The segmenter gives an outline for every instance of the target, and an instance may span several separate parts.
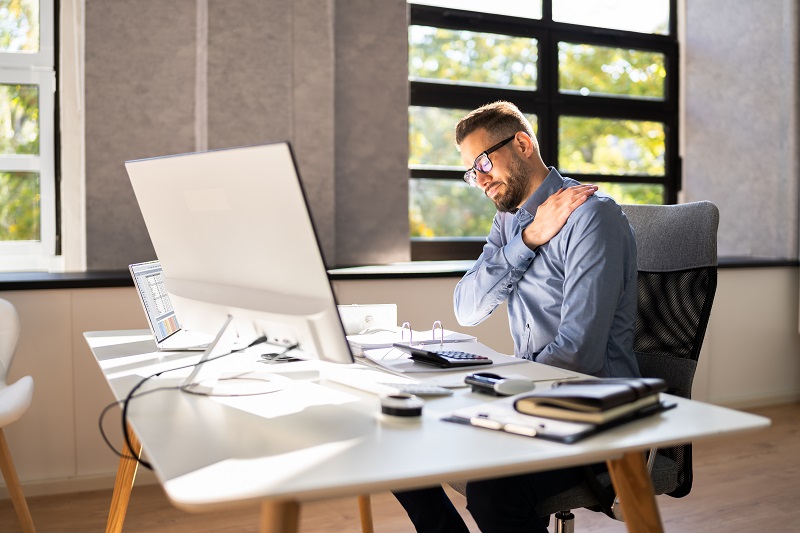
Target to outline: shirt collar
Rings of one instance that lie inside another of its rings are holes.
[[[545,179],[529,198],[522,205],[515,215],[521,224],[531,221],[534,217],[539,206],[543,203],[553,194],[565,186],[565,180],[554,167],[548,167],[550,171]]]

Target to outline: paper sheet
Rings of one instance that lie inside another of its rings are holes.
[[[445,343],[473,341],[477,340],[475,336],[470,335],[445,329],[432,331],[411,331],[410,336],[408,328],[404,331],[399,327],[379,330],[373,333],[358,335],[348,335],[347,339],[351,346],[364,351],[379,348],[391,348],[392,344],[396,342],[413,342],[413,344],[439,344],[443,338]]]
[[[525,360],[500,353],[477,341],[461,342],[453,345],[453,349],[488,357],[493,361],[493,365],[484,365],[472,367],[446,368],[439,368],[414,362],[407,353],[395,348],[386,348],[365,350],[364,355],[376,364],[394,372],[409,373],[449,372],[469,370],[474,371],[491,371],[494,367],[521,363]],[[563,376],[563,371],[559,371],[558,377],[549,379],[557,379]]]

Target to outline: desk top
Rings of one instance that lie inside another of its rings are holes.
[[[128,418],[173,505],[188,511],[210,510],[269,499],[288,499],[304,501],[434,485],[442,482],[493,477],[584,464],[621,457],[622,453],[687,442],[769,426],[769,419],[708,404],[669,396],[679,407],[568,445],[444,422],[439,419],[456,409],[490,401],[491,397],[471,392],[468,388],[457,389],[454,395],[425,401],[422,418],[406,420],[381,415],[378,396],[324,380],[325,370],[342,366],[314,361],[268,365],[256,364],[257,354],[235,354],[215,362],[217,372],[251,369],[272,372],[273,382],[284,387],[276,392],[254,396],[209,398],[182,393],[176,389],[189,370],[170,372],[147,382],[138,392],[152,391],[131,401]],[[116,398],[122,399],[147,375],[198,361],[200,353],[156,352],[149,330],[86,332],[85,337]],[[514,373],[534,378],[553,369],[536,363],[524,362],[503,368],[503,374]]]

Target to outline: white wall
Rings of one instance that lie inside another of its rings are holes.
[[[81,334],[86,331],[145,328],[144,316],[132,287],[103,289],[49,290],[0,292],[0,297],[15,303],[21,316],[22,332],[18,351],[10,372],[10,382],[24,375],[33,375],[35,382],[34,403],[22,419],[4,430],[27,495],[107,488],[112,486],[118,460],[102,442],[97,425],[101,410],[114,399]],[[720,272],[719,286],[694,389],[695,399],[739,407],[800,400],[800,336],[798,332],[798,268],[772,268],[768,269],[727,269]],[[458,329],[452,310],[452,292],[457,278],[340,281],[333,284],[340,303],[397,303],[399,320],[411,322],[415,328],[424,329],[437,318],[447,327]],[[499,309],[487,322],[469,330],[484,342],[503,352],[512,351],[504,309]],[[105,425],[119,446],[121,425],[115,409]],[[141,469],[138,482],[153,481],[153,477]]]

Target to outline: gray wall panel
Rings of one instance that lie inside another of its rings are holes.
[[[195,68],[195,27],[187,21],[194,21],[195,0],[175,0],[167,3],[156,0],[145,0],[136,2],[86,2],[86,195],[87,265],[90,270],[123,268],[131,261],[155,258],[154,254],[123,165],[124,160],[191,151],[194,145],[193,91]]]
[[[335,215],[337,207],[335,191],[335,177],[334,70],[335,60],[333,19],[335,6],[333,0],[299,0],[293,3],[293,136],[292,141],[299,168],[324,256],[327,264],[336,264],[336,238]]]
[[[405,0],[378,1],[358,0],[337,2],[335,18],[336,41],[336,126],[337,262],[342,265],[372,263],[378,264],[409,259],[408,194],[408,159],[407,6]],[[367,249],[365,243],[374,244]]]
[[[208,132],[209,148],[223,148],[290,139],[292,130],[291,119],[292,96],[291,57],[292,50],[291,29],[291,0],[211,0],[208,4]]]
[[[708,199],[718,204],[721,215],[719,238],[720,255],[774,258],[798,258],[798,202],[797,85],[798,27],[797,3],[792,0],[765,0],[761,3],[742,0],[687,0],[685,59],[685,119],[684,190],[686,201]]]
[[[149,1],[132,3],[87,1],[86,32],[87,168],[87,216],[88,264],[90,269],[123,268],[129,263],[155,256],[123,167],[124,160],[193,151],[197,147],[222,148],[282,140],[291,140],[327,262],[330,266],[398,261],[409,258],[407,210],[407,49],[405,0],[372,1],[298,0],[179,0],[172,2]]]

